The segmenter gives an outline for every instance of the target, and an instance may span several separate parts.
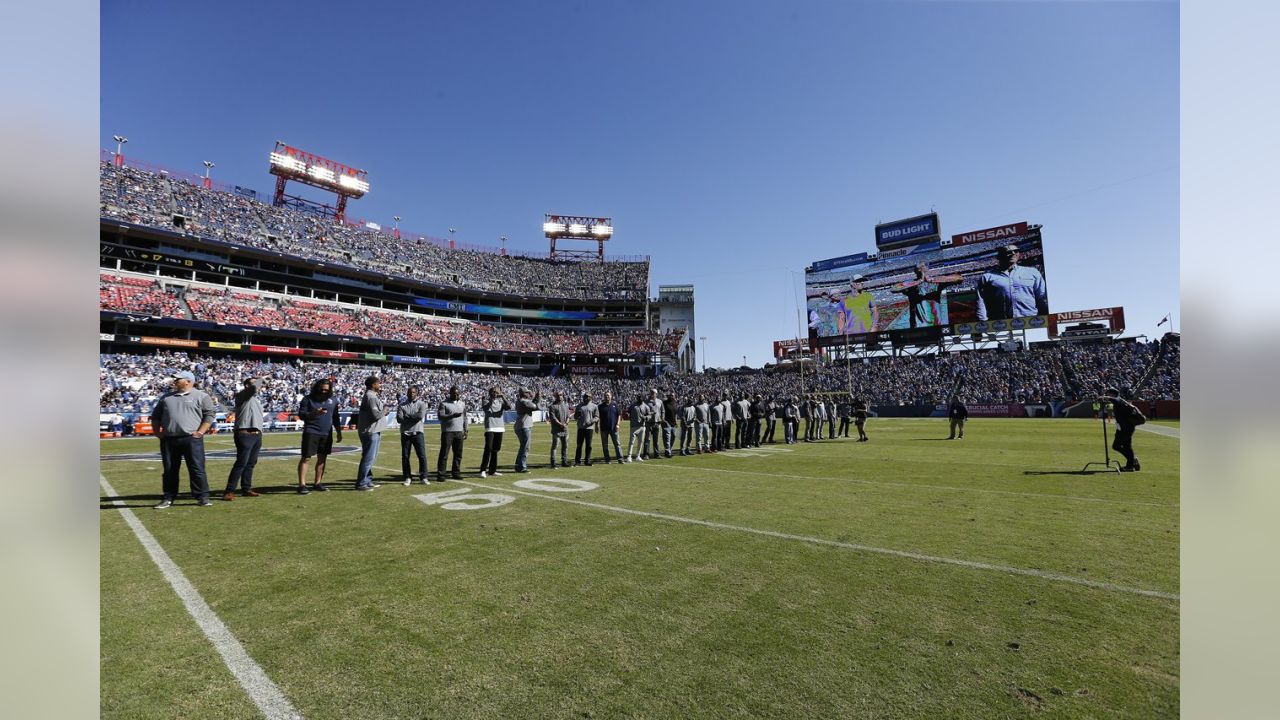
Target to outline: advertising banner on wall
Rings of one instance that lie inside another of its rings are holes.
[[[167,338],[142,336],[138,339],[142,344],[189,348],[195,348],[199,347],[199,341],[176,338]]]
[[[887,223],[878,224],[875,228],[875,239],[877,248],[898,247],[914,243],[920,243],[937,240],[940,233],[937,213],[927,214]]]
[[[1049,338],[1059,338],[1059,325],[1084,322],[1104,322],[1108,324],[1112,334],[1117,334],[1123,332],[1125,328],[1124,310],[1122,306],[1086,310],[1055,313],[1049,316],[1048,321]]]

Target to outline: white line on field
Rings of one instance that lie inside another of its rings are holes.
[[[503,493],[511,493],[620,513],[783,539],[939,564],[1032,577],[1090,587],[1110,591],[1176,601],[1180,601],[1179,595],[1161,591],[1132,587],[1028,568],[1022,568],[925,554],[760,529],[717,522],[631,509],[504,487],[498,487],[469,481],[451,480],[453,482]],[[374,466],[388,472],[394,472],[390,467]],[[348,460],[339,460],[351,464],[358,464]]]
[[[1168,437],[1180,440],[1180,428],[1155,424],[1145,424],[1136,427],[1137,429],[1161,436]]]
[[[247,653],[236,637],[210,607],[159,543],[123,501],[114,499],[113,504],[120,506],[120,513],[183,603],[189,613],[213,645],[230,671],[264,716],[270,720],[302,720],[302,716],[260,667]],[[104,476],[100,475],[100,484],[110,497],[118,495]]]

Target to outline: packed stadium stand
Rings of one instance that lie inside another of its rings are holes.
[[[600,398],[607,389],[623,401],[654,388],[671,391],[678,397],[759,394],[767,398],[782,398],[809,392],[843,392],[850,388],[876,406],[931,405],[944,402],[961,375],[960,398],[971,403],[1068,403],[1094,398],[1108,386],[1117,386],[1143,400],[1178,400],[1180,379],[1179,341],[1127,341],[1072,345],[1062,344],[1019,352],[981,351],[925,356],[882,358],[849,364],[831,363],[807,373],[754,371],[733,373],[669,375],[655,380],[510,374],[332,362],[278,361],[160,351],[143,354],[102,354],[100,360],[101,412],[147,412],[177,370],[193,370],[198,382],[226,406],[243,377],[267,376],[271,386],[264,394],[264,405],[272,412],[291,412],[310,383],[319,378],[334,378],[336,395],[350,408],[356,407],[368,374],[384,377],[383,393],[392,405],[411,386],[420,387],[431,405],[440,401],[449,387],[458,384],[468,405],[475,408],[490,387],[498,386],[510,397],[517,386],[541,390],[546,400],[556,390],[573,399],[588,391]]]
[[[316,262],[344,264],[448,287],[561,299],[643,299],[648,291],[649,267],[648,259],[593,262],[553,262],[544,258],[508,256],[499,253],[448,247],[446,241],[419,236],[395,235],[363,225],[356,226],[283,207],[276,207],[228,192],[204,188],[167,175],[102,161],[100,165],[101,217],[228,243],[283,253]]]

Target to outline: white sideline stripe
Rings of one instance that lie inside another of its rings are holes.
[[[1030,577],[1090,587],[1109,591],[1176,601],[1180,601],[1179,595],[1161,591],[1132,587],[1045,571],[919,553],[759,529],[717,522],[631,509],[504,487],[497,487],[469,481],[451,480],[453,482],[503,493],[511,493],[620,513],[783,539],[919,561]],[[375,465],[377,469],[392,472],[391,468]],[[356,464],[346,460],[341,461]]]
[[[797,479],[845,482],[868,485],[908,488],[919,488],[950,491],[983,493],[1038,498],[1043,498],[1102,503],[1177,508],[1178,504],[1157,503],[1142,501],[1026,492],[967,487],[885,481],[876,481],[851,478],[812,476],[704,467],[685,464],[678,467],[702,471]]]
[[[302,720],[302,716],[260,667],[247,653],[236,637],[210,607],[154,537],[122,500],[114,500],[113,504],[120,506],[120,513],[181,600],[188,611],[222,658],[227,667],[263,715],[270,720]],[[104,476],[100,475],[100,483],[109,496],[117,496],[116,492]]]
[[[1137,426],[1137,429],[1161,436],[1168,437],[1180,440],[1180,428],[1177,428],[1155,424],[1146,424]]]

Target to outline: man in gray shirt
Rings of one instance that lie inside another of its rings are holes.
[[[355,485],[355,490],[366,491],[375,489],[378,485],[373,482],[372,470],[377,458],[380,447],[381,433],[387,423],[385,419],[389,412],[384,406],[379,394],[382,386],[380,377],[371,375],[365,379],[366,391],[362,400],[357,421],[357,430],[361,443],[362,453]]]
[[[534,413],[539,409],[540,391],[531,395],[528,388],[521,388],[516,404],[516,420],[514,429],[519,445],[515,462],[515,473],[528,473],[527,459],[534,420]]]
[[[236,460],[229,474],[223,496],[224,501],[233,501],[238,486],[241,490],[241,495],[248,497],[256,497],[261,494],[252,488],[253,471],[256,465],[261,446],[264,423],[264,411],[257,392],[265,386],[265,379],[258,377],[244,378],[242,389],[235,396],[233,433],[236,452]]]
[[[437,480],[441,482],[445,481],[445,467],[451,451],[452,455],[451,478],[461,480],[461,464],[464,442],[467,437],[466,412],[466,405],[460,398],[460,391],[456,385],[449,388],[448,398],[437,407],[438,417],[442,433],[440,450],[437,461]]]
[[[574,465],[583,464],[583,450],[584,442],[586,447],[585,460],[585,466],[592,466],[591,458],[594,432],[598,421],[598,407],[592,400],[590,393],[583,393],[582,401],[575,409],[574,415],[577,426],[576,448]]]
[[[557,466],[555,461],[557,445],[559,446],[562,466],[568,466],[567,457],[567,424],[569,420],[570,409],[559,391],[555,391],[552,404],[548,410],[548,417],[551,427],[552,441],[550,459],[550,466],[553,470]]]
[[[710,451],[709,427],[710,423],[710,408],[707,402],[705,395],[699,395],[697,404],[695,408],[697,426],[696,445],[699,454]]]
[[[626,462],[632,462],[637,459],[643,462],[646,443],[646,436],[651,410],[645,399],[643,394],[637,394],[635,401],[629,410],[630,439],[626,458]],[[639,455],[635,454],[637,440],[639,447]]]
[[[203,390],[194,389],[194,375],[188,371],[180,371],[175,377],[172,390],[158,400],[151,413],[151,420],[160,444],[163,471],[162,480],[163,499],[154,509],[165,509],[171,507],[179,488],[178,474],[182,461],[186,462],[192,494],[200,507],[207,507],[212,504],[208,498],[208,484],[205,470],[204,435],[216,421],[216,404]]]
[[[413,477],[411,471],[411,451],[417,456],[420,482],[428,484],[428,478],[425,437],[423,423],[427,408],[425,401],[419,397],[417,388],[411,386],[407,391],[407,398],[399,404],[396,411],[396,419],[400,429],[400,436],[403,482],[406,486],[410,485]]]
[[[661,455],[662,424],[664,413],[663,402],[656,389],[651,389],[647,403],[650,409],[650,418],[646,431],[651,449],[651,456],[656,459]],[[646,457],[647,453],[643,451],[641,457]]]

